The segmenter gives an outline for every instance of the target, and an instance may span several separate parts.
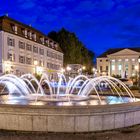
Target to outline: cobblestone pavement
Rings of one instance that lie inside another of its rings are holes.
[[[129,128],[125,128],[116,130],[102,132],[90,133],[80,133],[76,134],[70,133],[72,134],[66,133],[48,133],[28,132],[9,131],[5,131],[1,130],[0,133],[0,140],[140,140],[140,125],[137,125]]]

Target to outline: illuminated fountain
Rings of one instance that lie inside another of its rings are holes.
[[[91,101],[95,100],[99,102],[96,104],[105,104],[105,102],[103,101],[105,97],[112,100],[113,96],[117,96],[119,100],[119,103],[125,102],[124,99],[124,92],[126,97],[127,96],[129,100],[129,102],[131,102],[135,101],[135,98],[133,94],[130,90],[124,83],[117,79],[112,77],[107,76],[103,76],[90,79],[87,76],[83,75],[78,75],[78,76],[74,78],[70,78],[67,82],[65,75],[61,74],[58,74],[58,79],[57,81],[51,80],[49,79],[47,74],[43,74],[39,82],[34,75],[30,74],[25,74],[20,77],[11,74],[7,74],[0,77],[0,85],[4,85],[3,89],[2,89],[1,93],[2,95],[5,89],[9,90],[7,92],[10,99],[14,98],[19,99],[24,99],[35,102],[41,101],[52,102],[50,101],[59,102],[67,102],[69,103],[75,101],[82,101],[84,100]],[[111,96],[106,96],[105,89],[107,89],[107,90]],[[97,103],[92,103],[95,104]]]
[[[84,75],[79,75],[75,78],[71,78],[67,81],[63,74],[58,74],[58,79],[55,81],[49,79],[47,74],[43,74],[40,80],[37,80],[35,76],[31,74],[26,74],[19,77],[11,74],[7,74],[0,77],[0,87],[1,91],[0,96],[0,129],[12,130],[29,131],[57,132],[70,132],[74,133],[81,132],[91,132],[96,131],[109,130],[140,124],[140,102],[138,98],[135,98],[133,94],[130,90],[124,83],[117,79],[112,77],[107,76],[103,76],[90,79]]]

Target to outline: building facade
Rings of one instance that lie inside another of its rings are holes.
[[[124,78],[129,78],[137,75],[139,71],[138,66],[139,68],[139,64],[138,60],[140,56],[140,47],[138,48],[126,48],[110,49],[108,50],[97,58],[97,66],[98,76],[105,75],[113,76],[118,76]]]
[[[13,73],[17,75],[20,75],[26,73],[35,73],[40,74],[44,72],[48,72],[52,76],[59,72],[63,66],[63,54],[59,46],[59,44],[49,38],[45,35],[39,31],[29,26],[17,21],[10,18],[6,16],[2,16],[1,18],[0,16],[0,73]]]

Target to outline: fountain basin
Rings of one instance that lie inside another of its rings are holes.
[[[0,129],[10,130],[29,131],[55,132],[68,132],[72,133],[79,132],[89,132],[98,131],[109,130],[126,127],[135,125],[140,123],[140,102],[139,101],[137,102],[121,104],[107,105],[100,106],[102,105],[90,106],[51,106],[23,105],[11,105],[1,104],[0,107]]]

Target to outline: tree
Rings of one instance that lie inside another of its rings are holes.
[[[81,64],[85,66],[86,66],[88,73],[92,69],[93,65],[93,63],[94,53],[86,48],[84,44],[80,41],[79,40],[75,34],[76,33],[72,33],[63,28],[61,30],[57,32],[56,31],[52,31],[48,34],[48,38],[49,37],[55,41],[58,42],[64,54],[64,66],[66,66],[68,64]]]

